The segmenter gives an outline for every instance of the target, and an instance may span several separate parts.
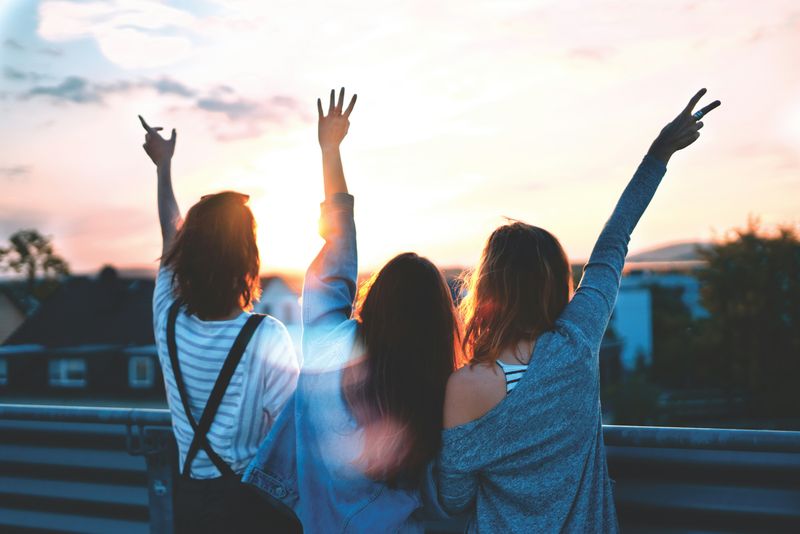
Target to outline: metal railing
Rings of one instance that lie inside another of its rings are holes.
[[[172,482],[176,469],[176,455],[168,410],[14,405],[0,405],[0,528],[84,532],[172,532]],[[800,532],[800,432],[712,429],[604,426],[610,475],[616,480],[614,493],[621,525],[626,532],[673,532],[698,531],[729,532]],[[429,532],[457,532],[460,523],[429,524]]]
[[[169,410],[0,404],[0,530],[21,528],[50,531],[93,532],[141,532],[172,533],[172,483],[177,463]]]

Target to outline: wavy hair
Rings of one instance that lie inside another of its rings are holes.
[[[173,271],[173,282],[177,299],[186,306],[187,312],[205,320],[216,319],[227,315],[237,308],[250,309],[253,301],[260,297],[260,284],[259,277],[260,261],[256,238],[256,222],[250,209],[246,204],[249,196],[230,191],[205,196],[190,208],[168,251],[163,258],[163,263]]]
[[[545,229],[515,221],[497,228],[488,239],[477,268],[465,276],[462,287],[466,294],[459,307],[465,326],[462,349],[470,357],[470,364],[493,363],[503,350],[516,346],[521,341],[533,341],[544,332],[551,330],[570,298],[572,291],[571,269],[567,256],[558,240]]]

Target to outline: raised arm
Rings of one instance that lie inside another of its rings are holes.
[[[336,103],[335,92],[331,91],[330,102],[327,115],[323,113],[321,100],[317,101],[319,115],[318,134],[322,157],[325,200],[321,207],[320,234],[325,239],[325,243],[307,271],[303,291],[303,303],[304,345],[324,335],[327,331],[350,318],[356,290],[357,268],[357,253],[355,227],[353,216],[353,197],[348,194],[340,152],[340,145],[349,130],[349,118],[357,98],[353,96],[347,108],[343,110],[344,87]]]
[[[162,257],[170,247],[182,219],[172,186],[171,175],[171,160],[174,153],[176,141],[176,130],[172,129],[170,139],[163,139],[159,133],[163,128],[159,127],[150,127],[143,118],[139,116],[140,121],[146,132],[143,148],[157,168],[157,191],[159,219],[162,233]]]
[[[349,129],[349,117],[356,103],[357,95],[353,95],[347,109],[343,110],[344,88],[341,88],[337,104],[335,100],[335,91],[331,89],[328,115],[324,116],[321,99],[317,99],[318,117],[318,138],[322,153],[324,188],[326,202],[338,193],[348,193],[340,152],[340,146]]]
[[[579,286],[573,298],[563,313],[561,319],[578,327],[592,347],[599,347],[610,318],[616,299],[631,233],[651,200],[666,170],[666,164],[674,153],[694,143],[699,137],[703,124],[699,119],[721,104],[717,100],[693,114],[694,108],[707,90],[701,89],[690,101],[677,117],[663,128],[652,144],[647,154],[621,196],[610,218],[605,225],[595,245]]]

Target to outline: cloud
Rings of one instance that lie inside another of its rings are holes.
[[[283,124],[291,118],[307,119],[301,108],[300,104],[296,99],[285,96],[275,96],[265,100],[256,101],[238,97],[224,97],[217,95],[197,99],[196,107],[207,112],[224,116],[228,121],[224,124],[215,124],[214,129],[214,136],[221,141],[230,141],[261,136],[269,125]]]
[[[264,100],[254,100],[236,96],[235,92],[229,86],[218,86],[207,95],[197,99],[196,107],[204,111],[222,114],[232,121],[257,119],[274,122],[282,122],[288,115],[295,114],[302,115],[302,108],[300,104],[295,98],[282,95],[277,95]]]
[[[195,91],[181,83],[168,78],[162,78],[153,80],[127,81],[126,80],[103,84],[93,83],[84,78],[76,76],[70,76],[57,85],[34,87],[22,94],[22,99],[29,99],[37,97],[48,97],[57,102],[67,102],[81,104],[102,104],[106,96],[113,94],[126,93],[143,89],[151,89],[160,94],[172,94],[187,98],[195,95]],[[7,68],[7,75],[11,74],[16,79],[30,79],[18,77],[26,74],[13,69],[10,74]]]
[[[13,39],[9,38],[4,41],[3,46],[6,48],[17,51],[22,51],[25,49],[20,43]]]
[[[54,86],[43,86],[35,87],[24,93],[23,98],[32,98],[40,96],[51,97],[57,101],[64,101],[76,103],[101,103],[103,99],[103,92],[100,88],[89,83],[86,79],[74,76],[70,76],[59,84]]]
[[[37,81],[46,77],[42,74],[30,71],[22,71],[9,66],[4,66],[3,76],[4,78],[11,81]]]
[[[63,50],[53,47],[44,47],[37,50],[39,54],[51,56],[56,57],[63,55]]]
[[[291,119],[309,120],[299,102],[292,97],[281,95],[259,100],[251,99],[239,95],[229,86],[217,86],[205,92],[195,89],[171,78],[143,79],[136,81],[122,80],[110,83],[94,83],[82,77],[70,76],[55,85],[37,85],[19,96],[24,100],[36,98],[48,98],[57,103],[101,105],[109,95],[129,93],[140,90],[151,90],[162,95],[174,95],[190,103],[191,108],[226,119],[224,123],[216,122],[213,128],[218,140],[227,141],[260,136],[268,125],[283,124]],[[5,75],[17,80],[31,79],[31,74],[7,68]]]
[[[24,80],[28,78],[25,73],[17,70],[11,67],[6,66],[4,69],[4,78],[15,81],[18,80]]]
[[[28,177],[31,171],[31,167],[24,165],[16,165],[14,166],[10,166],[0,167],[0,178],[6,179],[11,181],[15,181],[19,179],[23,179]]]
[[[163,78],[151,82],[150,86],[161,94],[174,94],[185,97],[191,97],[195,95],[195,91],[177,81],[167,78]]]
[[[20,52],[25,51],[26,47],[21,44],[17,41],[8,37],[3,43],[3,47],[12,50]],[[36,50],[37,53],[41,54],[55,57],[63,55],[63,50],[55,47],[41,47]]]
[[[197,19],[191,13],[155,2],[144,0],[109,0],[105,1],[72,2],[66,1],[44,1],[39,7],[39,20],[38,33],[43,39],[59,42],[88,38],[95,40],[101,53],[109,60],[123,68],[130,69],[158,67],[174,63],[189,56],[193,49],[192,41],[187,35],[177,35],[196,25]]]
[[[219,98],[210,97],[208,98],[202,98],[197,101],[197,107],[202,110],[216,113],[220,113],[232,120],[236,120],[254,116],[261,113],[259,104],[253,101],[249,101],[244,99],[228,100],[219,99]]]
[[[48,218],[46,214],[28,209],[24,210],[17,209],[16,206],[0,205],[0,244],[6,244],[9,237],[15,232],[24,228],[41,228],[45,223]]]

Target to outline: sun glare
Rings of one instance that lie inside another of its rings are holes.
[[[308,156],[307,148],[271,152],[256,159],[242,182],[248,190],[254,191],[250,204],[258,223],[258,243],[261,256],[262,270],[267,272],[282,271],[302,272],[306,269],[323,242],[318,236],[319,200],[322,196],[320,162]]]

